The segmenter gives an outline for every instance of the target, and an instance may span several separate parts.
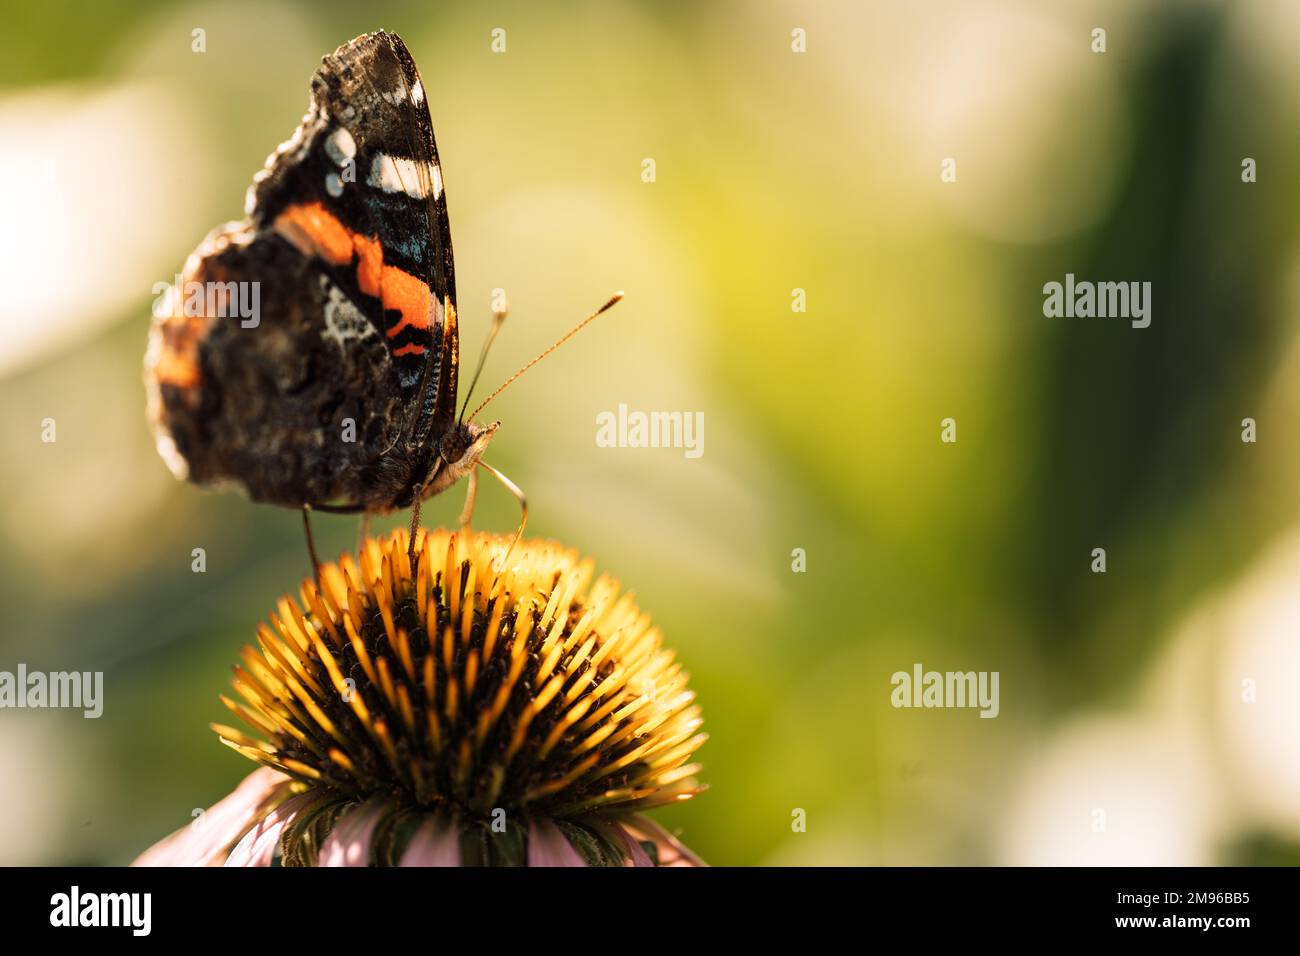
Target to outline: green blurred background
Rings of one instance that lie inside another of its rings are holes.
[[[627,301],[493,404],[504,425],[488,457],[530,493],[531,531],[576,545],[633,588],[691,671],[712,739],[701,752],[709,792],[658,816],[717,865],[1300,862],[1300,546],[1294,490],[1300,473],[1297,212],[1300,208],[1300,4],[1279,2],[859,3],[278,3],[0,3],[0,398],[1,668],[105,670],[105,715],[0,710],[0,863],[123,863],[227,792],[251,768],[208,730],[240,645],[307,568],[298,515],[176,483],[152,449],[140,372],[154,282],[169,281],[211,225],[239,217],[250,176],[300,119],[318,59],[354,35],[382,27],[401,33],[421,68],[443,160],[457,259],[463,353],[474,356],[488,326],[491,289],[505,288],[513,311],[484,376],[490,388],[619,288]],[[919,662],[929,669],[999,671],[1001,714],[892,709],[890,674]],[[1153,282],[1153,324],[1043,317],[1041,287],[1064,276]],[[596,447],[595,416],[618,407],[705,412],[705,453]],[[513,529],[515,504],[491,484],[479,494],[478,526]],[[325,552],[352,547],[354,520],[318,519]],[[455,490],[426,509],[429,522],[454,522],[463,494]],[[1090,573],[1094,547],[1107,549],[1108,573]],[[193,547],[207,549],[207,573],[190,572]],[[1258,183],[1242,183],[1242,158],[1258,161]],[[1244,417],[1258,421],[1258,443],[1240,441]],[[958,443],[940,443],[945,417],[957,420]],[[57,420],[57,443],[41,442],[42,419]],[[791,572],[792,549],[807,549],[807,572]],[[1091,52],[1093,28],[1107,29],[1107,52]],[[192,29],[206,30],[207,53],[191,53]],[[940,182],[946,157],[957,159],[957,183]],[[807,53],[791,51],[793,29],[806,30]],[[792,312],[792,289],[806,290],[807,312]]]

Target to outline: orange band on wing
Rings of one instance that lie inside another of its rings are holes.
[[[195,387],[199,382],[199,368],[193,358],[178,351],[171,347],[165,347],[159,356],[153,372],[159,384],[175,386],[186,389]]]
[[[374,298],[381,298],[384,271],[382,247],[378,241],[356,233],[353,237],[353,247],[357,256],[356,272],[359,286],[362,292]]]
[[[319,203],[289,206],[277,217],[276,228],[305,253],[314,254],[334,265],[342,265],[350,262],[353,254],[353,234]]]
[[[199,344],[206,331],[208,320],[200,315],[185,315],[177,289],[173,286],[168,292],[170,308],[159,316],[159,331],[161,339],[151,372],[160,384],[176,386],[182,389],[193,389],[200,383],[201,376],[198,362]]]
[[[351,231],[319,203],[289,206],[276,220],[276,228],[305,253],[316,255],[333,265],[351,264],[355,253],[358,286],[365,295],[380,299],[384,309],[398,311],[402,317],[385,331],[387,338],[394,338],[407,326],[427,331],[432,298],[428,285],[418,278],[396,267],[384,264],[382,246],[377,239]],[[418,354],[424,351],[422,345],[417,353],[412,346],[405,346],[392,354]]]

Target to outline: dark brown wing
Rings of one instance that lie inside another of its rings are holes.
[[[300,129],[276,154],[254,184],[248,212],[261,227],[277,229],[307,253],[316,255],[361,311],[372,317],[390,350],[407,406],[403,432],[409,439],[444,431],[454,418],[458,356],[454,263],[441,169],[423,86],[411,55],[399,36],[381,31],[356,38],[326,57],[313,79],[311,105]]]
[[[159,450],[176,475],[203,485],[235,485],[255,500],[295,508],[306,502],[372,500],[376,490],[368,475],[378,454],[399,441],[404,404],[388,350],[381,337],[317,261],[304,255],[274,232],[257,230],[245,221],[217,228],[187,261],[180,286],[169,289],[157,302],[145,372]]]
[[[453,259],[441,172],[424,93],[413,59],[398,36],[381,32],[356,38],[325,58],[313,79],[311,101],[301,124],[255,178],[245,204],[249,220],[218,229],[187,263],[186,282],[248,282],[262,289],[261,321],[251,330],[209,313],[157,316],[147,372],[160,445],[174,469],[203,484],[230,481],[242,485],[254,499],[290,506],[337,502],[378,511],[394,505],[428,467],[428,449],[455,420],[458,353]]]

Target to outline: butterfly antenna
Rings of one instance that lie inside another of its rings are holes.
[[[510,385],[526,372],[561,346],[599,316],[611,308],[621,300],[624,294],[620,291],[616,293],[598,309],[575,326],[567,333],[514,374],[500,386],[469,415],[471,422],[493,400]]]
[[[483,370],[488,353],[507,316],[508,310],[508,303],[498,308],[493,308],[493,324],[484,341],[473,377],[466,394],[458,420],[458,424],[464,420],[464,414],[475,387]]]

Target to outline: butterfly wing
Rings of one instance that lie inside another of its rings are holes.
[[[427,469],[428,435],[439,436],[454,419],[458,354],[453,263],[441,172],[422,84],[405,44],[391,33],[359,36],[324,59],[313,79],[310,107],[294,134],[274,152],[248,192],[245,221],[216,229],[187,262],[182,284],[158,302],[146,371],[159,446],[174,471],[203,484],[233,481],[257,500],[292,506],[341,501],[352,507],[378,511],[393,507]],[[256,322],[237,322],[209,299],[191,310],[185,291],[213,286],[260,291],[261,311]]]
[[[324,58],[312,82],[312,106],[299,132],[281,149],[255,181],[250,196],[249,213],[262,227],[277,229],[308,254],[318,256],[362,310],[376,315],[376,325],[388,344],[408,407],[407,436],[438,432],[454,418],[458,356],[454,263],[441,169],[423,85],[411,55],[399,36],[382,31],[356,38]],[[295,140],[313,144],[304,155]]]

